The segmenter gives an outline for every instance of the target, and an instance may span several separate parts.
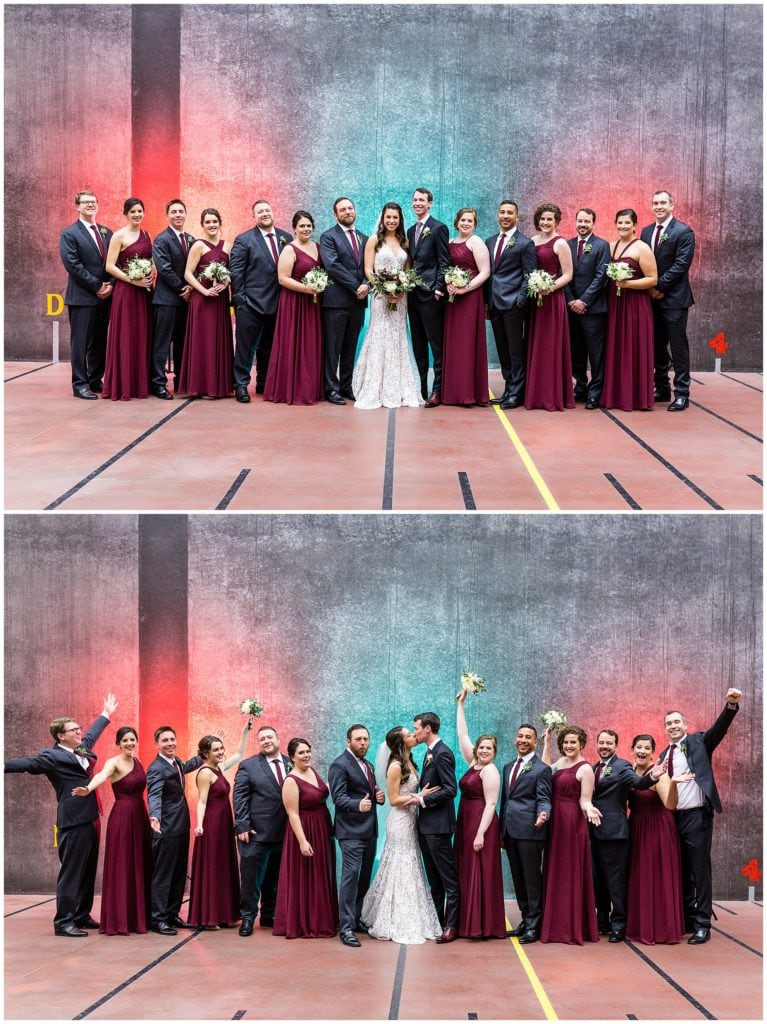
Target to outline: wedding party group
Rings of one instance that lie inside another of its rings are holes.
[[[541,755],[536,724],[520,723],[514,741],[517,756],[498,771],[498,738],[490,733],[470,739],[464,707],[474,675],[465,673],[457,699],[456,736],[467,770],[457,779],[454,753],[440,737],[441,720],[433,710],[414,715],[412,729],[399,724],[388,731],[374,765],[368,758],[370,731],[358,722],[347,728],[346,747],[329,765],[327,782],[312,765],[312,743],[303,737],[291,738],[284,753],[276,729],[265,724],[257,731],[258,754],[243,758],[258,704],[252,701],[238,749],[229,759],[219,736],[203,736],[196,755],[184,761],[176,753],[176,730],[164,724],[153,732],[157,753],[146,771],[137,757],[138,732],[127,724],[116,731],[117,753],[96,773],[94,746],[118,707],[111,693],[85,735],[74,719],[60,715],[49,724],[53,745],[32,756],[6,759],[4,772],[45,775],[56,791],[59,868],[54,934],[82,938],[93,928],[108,935],[153,932],[172,937],[181,928],[216,930],[239,925],[239,936],[252,936],[255,924],[287,938],[338,936],[346,947],[360,947],[367,937],[407,944],[516,937],[520,943],[587,944],[606,934],[610,942],[679,943],[687,932],[692,946],[709,942],[712,916],[711,850],[714,815],[722,810],[711,761],[739,709],[741,691],[728,689],[725,707],[707,731],[690,731],[682,711],[669,710],[662,721],[668,743],[658,755],[650,732],[633,737],[630,761],[618,756],[619,733],[606,727],[596,734],[597,761],[586,759],[587,734],[558,711],[544,712]],[[107,822],[99,923],[92,916],[100,833],[100,787],[110,781],[115,801]],[[501,849],[506,852],[521,920],[508,930],[502,878]],[[192,823],[185,793],[185,776],[194,772],[197,787],[188,910],[182,917]],[[385,842],[374,874],[379,828],[385,829]],[[419,769],[412,753],[419,744],[426,749]],[[232,802],[227,771],[237,763]],[[341,853],[340,880],[336,867],[336,841]]]
[[[186,204],[177,197],[166,204],[168,226],[152,241],[142,226],[145,205],[135,196],[124,201],[125,226],[113,231],[97,222],[98,202],[94,192],[82,190],[74,196],[78,219],[60,233],[60,255],[69,277],[65,295],[70,327],[73,396],[86,400],[184,396],[249,402],[255,362],[255,394],[270,402],[310,406],[321,401],[365,409],[448,405],[563,410],[583,401],[586,409],[651,410],[656,402],[668,402],[668,411],[682,411],[689,406],[690,364],[687,318],[694,299],[688,278],[695,251],[694,230],[674,216],[672,193],[662,189],[651,196],[653,220],[637,234],[638,214],[630,207],[617,210],[611,243],[595,234],[596,214],[589,206],[577,210],[573,238],[559,234],[562,212],[557,204],[543,201],[534,211],[531,238],[520,231],[518,202],[502,199],[497,212],[498,230],[483,241],[478,234],[478,210],[467,206],[456,211],[453,234],[431,214],[433,193],[418,187],[412,194],[413,224],[408,228],[400,204],[386,202],[370,237],[357,230],[354,201],[342,195],[333,204],[334,225],[314,240],[315,218],[303,208],[294,213],[290,230],[276,226],[270,201],[258,198],[251,208],[255,226],[228,242],[219,210],[205,207],[200,217],[201,237],[185,232]],[[503,394],[490,399],[486,331],[490,320],[504,382]],[[369,300],[370,317],[357,355]],[[168,387],[169,366],[173,366],[173,394]]]

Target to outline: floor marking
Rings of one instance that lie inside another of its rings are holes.
[[[734,916],[738,916],[737,912],[733,911],[726,907],[712,900],[712,905]]]
[[[37,372],[42,369],[50,366],[55,365],[51,362],[49,362],[33,369],[20,373],[8,378],[4,378],[4,383],[15,380],[32,373]]]
[[[398,1018],[407,951],[407,946],[401,943],[399,951],[388,1017],[389,1020],[397,1020]]]
[[[644,953],[636,947],[632,941],[625,940],[624,944],[642,959],[672,987],[698,1010],[702,1015],[708,1019],[714,1020],[719,1019],[709,1011]]]
[[[243,1018],[246,1014],[247,1010],[239,1010],[230,1018],[233,1020],[238,1020]]]
[[[393,497],[393,482],[395,439],[395,435],[396,413],[395,409],[390,409],[388,413],[385,469],[382,505],[382,510],[391,510]]]
[[[754,474],[748,474],[748,477],[753,480],[758,484],[763,487],[763,482],[761,478]]]
[[[56,897],[52,897],[30,905],[4,915],[4,919],[45,904],[53,901]]]
[[[722,929],[712,924],[711,929],[727,938],[758,956],[759,958],[763,958],[763,954],[759,951],[731,935]]]
[[[641,507],[618,481],[613,475],[609,473],[603,474],[615,489],[624,499],[631,508],[635,510],[641,510]]]
[[[758,392],[761,393],[763,389],[757,387],[749,384],[734,377],[722,372],[719,375],[740,385]]]
[[[476,510],[476,505],[471,488],[467,472],[458,472],[459,482],[464,502],[464,506],[466,510]]]
[[[517,937],[510,937],[509,939],[517,955],[547,1019],[552,1020],[559,1020],[546,993]],[[511,929],[511,925],[507,917],[506,922],[507,931]]]
[[[494,410],[507,434],[511,440],[522,462],[549,510],[561,511],[549,489],[513,427],[499,405],[493,405]],[[495,397],[491,390],[490,397]]]
[[[243,469],[238,475],[233,483],[222,499],[216,507],[216,510],[222,510],[226,509],[248,475],[251,469]]]
[[[759,443],[763,443],[762,438],[741,427],[723,416],[709,409],[697,402],[690,400],[690,404],[695,407],[718,419],[737,430],[745,434]]]

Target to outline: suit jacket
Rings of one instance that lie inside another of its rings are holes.
[[[637,775],[628,761],[614,755],[601,773],[599,781],[595,786],[592,802],[594,806],[600,810],[603,816],[599,826],[589,825],[591,840],[629,840],[629,826],[627,814],[627,801],[629,789],[634,788],[641,790],[652,786],[654,782],[648,771],[644,776]],[[599,761],[592,766],[596,772]]]
[[[428,785],[441,787],[439,791],[424,797],[424,806],[418,811],[418,829],[423,834],[452,834],[455,830],[455,817],[454,800],[457,790],[454,755],[450,749],[442,740],[438,740],[431,752],[427,752],[421,772],[420,783],[421,788]]]
[[[490,257],[491,274],[485,285],[485,301],[490,311],[502,311],[511,309],[515,306],[523,307],[527,301],[527,275],[537,268],[537,258],[533,241],[518,230],[513,236],[515,245],[506,244],[498,265],[495,265],[495,250],[500,232],[486,239],[486,244]]]
[[[186,304],[180,296],[180,292],[187,285],[184,276],[188,251],[194,243],[195,237],[184,231],[187,242],[187,254],[185,254],[175,231],[169,227],[156,236],[152,248],[152,258],[157,270],[157,274],[152,304],[157,305],[181,306]]]
[[[714,779],[711,761],[713,752],[725,736],[739,708],[730,709],[726,706],[711,727],[706,732],[700,731],[686,735],[685,742],[685,753],[690,771],[694,773],[696,781],[717,813],[722,813],[722,806]],[[659,755],[660,762],[667,756],[669,745]]]
[[[417,248],[415,244],[415,225],[408,229],[407,235],[412,266],[425,284],[416,288],[411,294],[422,301],[431,300],[436,289],[445,292],[444,273],[450,264],[449,241],[449,231],[445,224],[430,216],[425,220]]]
[[[519,772],[513,791],[509,797],[509,783],[516,759],[503,767],[500,812],[501,834],[512,839],[545,841],[548,831],[548,822],[539,828],[535,828],[535,822],[541,811],[551,817],[552,769],[534,754],[528,763],[530,770]]]
[[[81,306],[95,306],[100,301],[95,294],[104,283],[111,283],[113,279],[105,270],[105,259],[101,257],[92,234],[78,218],[76,222],[63,229],[60,236],[60,257],[69,276],[64,300],[66,305]],[[112,235],[112,231],[104,226],[96,224],[107,252]]]
[[[60,830],[96,820],[99,815],[98,802],[95,792],[86,797],[71,796],[72,788],[88,785],[89,773],[80,764],[76,756],[60,746],[40,750],[36,755],[6,760],[4,768],[5,773],[26,773],[46,776],[55,790],[58,803],[57,824]],[[82,740],[80,753],[87,758],[93,771],[97,757],[91,748],[109,723],[109,719],[101,714],[89,728]]]
[[[323,294],[322,300],[323,308],[363,308],[367,306],[368,298],[358,299],[355,294],[360,285],[366,282],[364,271],[364,250],[368,237],[355,229],[360,254],[356,259],[346,232],[338,223],[320,235],[319,246],[321,263],[334,283]]]
[[[149,816],[159,819],[161,837],[182,835],[190,830],[190,818],[185,789],[177,770],[158,754],[147,769],[147,789]],[[203,757],[196,756],[185,762],[177,756],[173,759],[183,775],[195,770],[203,764]]]
[[[370,839],[378,835],[375,789],[365,777],[354,755],[347,749],[330,764],[328,771],[328,781],[335,808],[335,818],[334,831],[337,839]],[[360,812],[359,803],[366,795],[372,800],[372,810],[368,812]],[[372,776],[374,779],[374,767],[366,760]]]
[[[588,243],[591,247],[591,252],[584,251],[580,261],[577,260],[578,236],[568,241],[572,256],[574,272],[572,280],[564,289],[567,303],[579,299],[587,305],[589,314],[607,313],[607,298],[605,288],[607,282],[606,269],[611,257],[610,248],[607,241],[592,234]]]
[[[280,288],[278,283],[277,268],[269,244],[258,227],[254,227],[236,237],[229,256],[233,300],[235,307],[246,305],[263,316],[275,313],[278,305]],[[293,238],[292,233],[274,226],[275,242],[279,253]]]
[[[234,833],[238,834],[255,829],[255,836],[251,836],[251,842],[262,843],[278,843],[283,839],[287,816],[282,800],[281,789],[266,757],[262,753],[243,760],[238,767],[235,778],[233,799],[234,807]],[[285,775],[289,773],[290,759],[283,754],[281,758]]]
[[[658,271],[657,289],[664,293],[664,299],[658,300],[661,307],[671,309],[688,308],[695,303],[689,280],[689,272],[695,252],[695,236],[692,228],[672,217],[663,234],[667,235],[667,240],[660,243],[655,254]],[[652,248],[655,223],[642,229],[640,238]]]

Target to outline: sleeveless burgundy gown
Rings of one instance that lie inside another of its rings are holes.
[[[149,362],[152,344],[152,316],[151,291],[116,279],[114,286],[108,332],[105,370],[102,397],[107,399],[127,401],[133,398],[147,398],[149,393]],[[141,229],[138,240],[120,252],[117,261],[118,267],[125,272],[129,261],[134,257],[152,259],[151,239],[147,232]]]
[[[576,777],[579,767],[586,762],[582,760],[568,768],[557,770],[553,775],[552,807],[549,836],[544,867],[544,907],[540,940],[544,942],[555,942],[583,945],[584,941],[598,942],[598,932],[588,830],[587,824],[579,803],[580,783]]]
[[[529,328],[527,350],[527,373],[524,404],[527,409],[544,409],[548,411],[557,411],[575,407],[573,385],[568,320],[564,289],[543,297],[543,306],[537,307],[537,300],[533,300]],[[552,239],[536,248],[538,268],[550,273],[555,279],[561,275],[561,267],[553,246],[561,236],[555,235]]]
[[[485,801],[480,770],[470,768],[458,782],[461,794],[456,825],[455,847],[460,896],[458,935],[469,938],[491,937],[506,938],[506,929],[502,873],[500,828],[498,816],[494,813],[484,836],[483,849],[478,853],[473,850],[473,841],[485,807]]]
[[[443,404],[466,405],[487,405],[489,401],[487,355],[483,289],[478,288],[467,294],[455,296],[453,302],[445,301],[445,323],[443,343],[443,371],[441,397]],[[471,271],[474,276],[479,272],[473,253],[465,242],[451,242],[449,244],[451,264]]]
[[[646,944],[680,942],[684,932],[684,918],[681,876],[681,860],[678,833],[672,812],[665,808],[659,796],[651,790],[640,791],[630,789],[628,799],[630,814],[630,849],[627,908],[626,938]]]
[[[314,405],[323,398],[322,374],[323,370],[323,353],[321,315],[321,296],[314,302],[314,296],[281,288],[274,337],[264,392],[264,401],[300,405]],[[296,258],[291,274],[292,279],[300,281],[311,269],[322,266],[319,258],[314,259],[291,243]]]
[[[212,298],[205,297],[194,288],[190,296],[178,392],[185,395],[224,398],[233,394],[233,335],[230,308],[229,288]],[[202,278],[206,266],[213,262],[218,262],[228,266],[230,258],[224,249],[224,240],[220,240],[215,246],[205,243],[209,248],[200,258],[196,272],[198,280]],[[206,280],[202,286],[209,287],[211,283]]]
[[[99,931],[108,935],[146,933],[148,929],[150,888],[152,866],[151,831],[144,796],[146,785],[146,773],[138,759],[134,757],[134,766],[129,773],[112,785],[115,802],[107,823],[103,873]]]
[[[292,774],[299,791],[299,814],[303,831],[314,852],[312,858],[303,856],[292,828],[287,823],[281,860],[273,934],[288,938],[305,937],[331,937],[337,934],[339,923],[334,848],[331,833],[331,821],[326,802],[330,790],[317,774],[318,787]]]
[[[217,769],[215,781],[210,785],[203,824],[203,834],[195,837],[192,861],[188,923],[195,926],[232,925],[239,919],[240,887],[234,833],[234,821],[229,799],[230,785],[223,772]]]
[[[616,282],[610,281],[608,295],[608,315],[605,354],[605,376],[600,405],[607,408],[619,408],[627,411],[652,409],[654,404],[654,368],[653,315],[648,292],[622,289],[618,298]],[[633,243],[633,241],[612,259],[628,263],[633,268],[633,277],[643,276],[639,262],[632,257],[624,255]]]

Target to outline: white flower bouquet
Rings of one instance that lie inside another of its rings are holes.
[[[458,288],[467,287],[474,276],[470,270],[455,266],[449,266],[445,272],[444,277],[445,283]],[[455,295],[449,294],[448,301],[452,303],[455,299]]]
[[[139,281],[151,275],[153,265],[150,259],[138,257],[133,257],[128,262],[126,268],[126,273],[130,281]],[[149,286],[145,286],[149,290]]]
[[[231,275],[228,267],[217,261],[212,261],[204,270],[201,276],[214,284],[221,284],[228,286],[231,281]]]
[[[549,292],[554,288],[555,281],[551,274],[543,270],[537,269],[529,274],[527,278],[527,292],[529,296],[537,298],[537,307],[543,306],[543,296]]]
[[[542,713],[539,717],[541,722],[547,727],[551,727],[558,731],[567,725],[567,719],[564,713],[556,709],[552,709]]]
[[[399,295],[411,292],[423,282],[414,269],[406,270],[384,269],[370,278],[370,284],[375,296],[382,298],[388,298],[393,295]],[[397,302],[389,300],[386,305],[387,311],[397,311]]]
[[[333,283],[325,270],[320,267],[315,267],[308,272],[301,280],[302,284],[314,290],[313,303],[317,303],[317,295],[322,292]]]
[[[240,712],[249,716],[255,717],[259,717],[263,714],[264,709],[260,704],[257,699],[251,698],[243,701],[240,705]]]
[[[621,282],[632,279],[633,275],[633,268],[628,264],[622,261],[614,261],[607,264],[606,273],[609,278],[616,282],[617,288],[616,294],[619,298],[621,294]]]
[[[469,694],[475,695],[487,691],[486,683],[484,679],[472,671],[464,670],[461,677],[461,689]],[[455,698],[456,702],[460,696],[460,692]]]

